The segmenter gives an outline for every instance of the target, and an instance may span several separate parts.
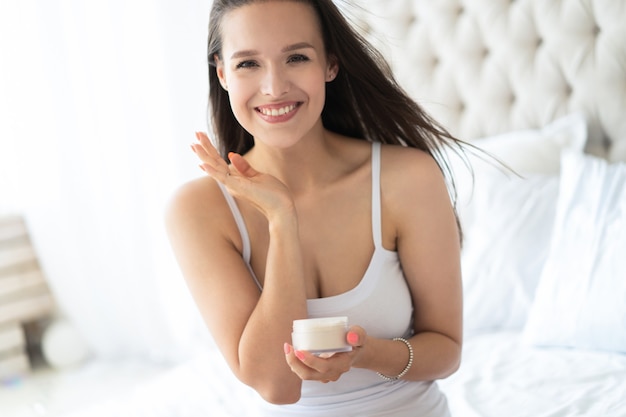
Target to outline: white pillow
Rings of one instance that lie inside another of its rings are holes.
[[[572,113],[556,120],[540,129],[530,129],[514,131],[474,140],[470,143],[502,162],[516,173],[523,176],[532,174],[559,175],[561,152],[566,149],[583,152],[588,134],[588,126],[585,116],[581,113]],[[446,152],[454,178],[457,191],[457,205],[460,212],[465,210],[472,205],[474,186],[480,186],[483,177],[506,174],[510,177],[516,177],[509,171],[505,170],[490,157],[467,147],[466,156],[471,167],[470,171],[463,159],[452,151]],[[466,215],[466,222],[472,221]]]
[[[586,143],[588,135],[588,124],[583,113],[573,113],[555,120],[541,129],[528,129],[515,131],[476,140],[471,143],[487,151],[504,162],[515,171],[522,174],[530,173],[555,175],[559,173],[561,151],[565,149],[574,149],[582,152]],[[481,169],[487,168],[492,169],[490,164],[480,161],[472,161],[473,165]]]
[[[565,152],[562,161],[561,191],[558,203],[553,238],[524,334],[526,342],[534,345],[551,346],[564,346],[612,351],[626,353],[626,163],[610,164],[603,160],[592,156]]]
[[[461,260],[463,273],[465,334],[504,329],[522,329],[532,302],[541,271],[547,255],[556,207],[556,197],[558,193],[558,176],[531,175],[525,178],[509,177],[501,175],[479,177],[470,207],[460,217],[465,237]],[[466,222],[464,216],[470,209],[472,221]]]
[[[502,329],[522,329],[527,316],[548,249],[558,193],[558,180],[556,175],[559,171],[561,150],[572,149],[582,153],[587,137],[587,124],[584,115],[577,113],[560,118],[542,129],[517,131],[472,141],[474,145],[496,157],[520,174],[522,178],[472,154],[468,154],[475,176],[473,183],[471,173],[456,155],[449,156],[458,191],[457,208],[464,234],[464,244],[462,252],[462,264],[464,295],[465,334]]]

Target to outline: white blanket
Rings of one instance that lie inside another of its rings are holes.
[[[475,336],[465,342],[462,366],[452,377],[438,382],[448,397],[453,416],[460,417],[626,417],[626,355],[563,349],[538,349],[522,345],[518,333],[495,333]],[[210,352],[168,371],[151,381],[120,397],[71,414],[65,417],[103,417],[115,416],[152,417],[244,417],[253,416],[256,394],[235,380],[217,352]]]
[[[477,336],[467,341],[464,346],[463,362],[459,371],[451,377],[440,382],[442,389],[447,393],[454,416],[465,417],[572,417],[576,416],[595,417],[626,417],[626,355],[566,349],[538,349],[523,345],[519,333],[496,333]]]

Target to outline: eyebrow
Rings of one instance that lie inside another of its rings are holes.
[[[289,52],[296,50],[309,48],[314,49],[314,48],[310,43],[304,42],[300,42],[294,44],[285,46],[281,51],[282,53]],[[257,55],[260,53],[255,50],[242,50],[234,52],[231,56],[231,59],[235,59]]]

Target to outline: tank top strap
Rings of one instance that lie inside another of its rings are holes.
[[[250,264],[251,256],[251,247],[250,240],[246,225],[240,210],[236,202],[232,196],[227,190],[224,185],[217,181],[217,183],[230,209],[239,231],[242,241],[242,257],[257,286],[261,289],[262,288]]]
[[[380,174],[381,172],[381,142],[373,142],[372,145],[372,219],[372,230],[374,243],[376,248],[382,247],[382,222],[381,199]]]

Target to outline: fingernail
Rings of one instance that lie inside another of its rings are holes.
[[[305,356],[303,352],[301,351],[296,350],[295,353],[294,351],[296,357],[300,360],[304,360]]]
[[[347,337],[347,341],[352,345],[358,344],[359,340],[359,337],[357,333],[353,332],[348,332]]]
[[[289,354],[291,352],[291,348],[289,344],[288,343],[284,343],[284,352],[285,354]]]
[[[204,165],[200,164],[202,165],[199,165],[199,167],[202,171],[207,172],[206,167],[205,169]]]
[[[191,144],[190,146],[193,152],[197,152],[196,151],[194,144]]]

